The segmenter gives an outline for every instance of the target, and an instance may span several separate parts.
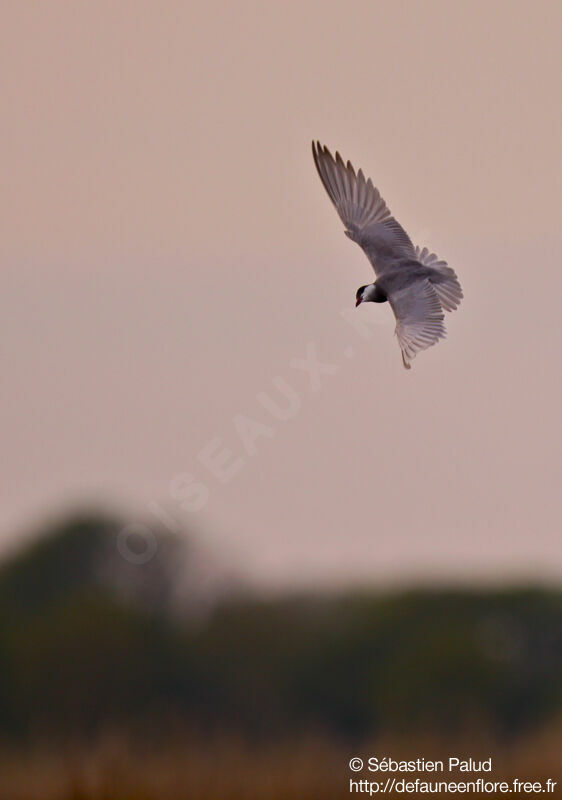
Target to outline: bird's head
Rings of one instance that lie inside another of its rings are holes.
[[[365,298],[364,296],[365,290],[369,287],[365,286],[362,286],[357,290],[356,295],[356,307],[357,307],[363,302]]]
[[[368,285],[362,286],[357,290],[356,295],[356,307],[365,302],[375,302],[375,298],[377,295],[377,290],[374,283]]]

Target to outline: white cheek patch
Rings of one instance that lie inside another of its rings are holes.
[[[375,289],[375,285],[370,283],[364,291],[362,297],[362,301],[369,301],[374,295],[376,291]]]

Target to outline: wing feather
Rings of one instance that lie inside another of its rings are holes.
[[[411,360],[421,351],[426,349],[435,344],[447,334],[443,323],[444,315],[439,299],[434,287],[429,280],[418,280],[405,288],[390,292],[389,301],[397,321],[395,332],[401,349],[404,366],[409,370]]]
[[[388,207],[370,178],[366,179],[361,169],[356,174],[351,162],[345,163],[337,151],[334,158],[327,147],[313,142],[312,146],[313,156],[320,178],[346,229],[346,233],[363,248],[378,275],[390,264],[401,258],[415,258],[415,251],[410,239],[405,231],[392,215]]]

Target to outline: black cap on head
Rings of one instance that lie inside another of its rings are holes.
[[[356,307],[360,304],[363,292],[366,288],[366,286],[363,286],[359,287],[356,293]]]

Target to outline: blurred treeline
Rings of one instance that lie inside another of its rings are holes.
[[[283,738],[307,729],[350,741],[383,734],[430,730],[456,734],[478,727],[502,737],[526,734],[553,721],[562,709],[562,592],[542,589],[411,591],[387,595],[367,591],[329,596],[314,594],[264,600],[240,589],[219,592],[201,578],[202,566],[188,545],[160,531],[157,552],[147,564],[130,564],[117,547],[120,524],[115,520],[86,516],[57,525],[20,552],[6,556],[0,571],[0,738],[17,743],[44,737],[64,738],[97,736],[105,730],[178,729],[241,734],[248,739]]]

